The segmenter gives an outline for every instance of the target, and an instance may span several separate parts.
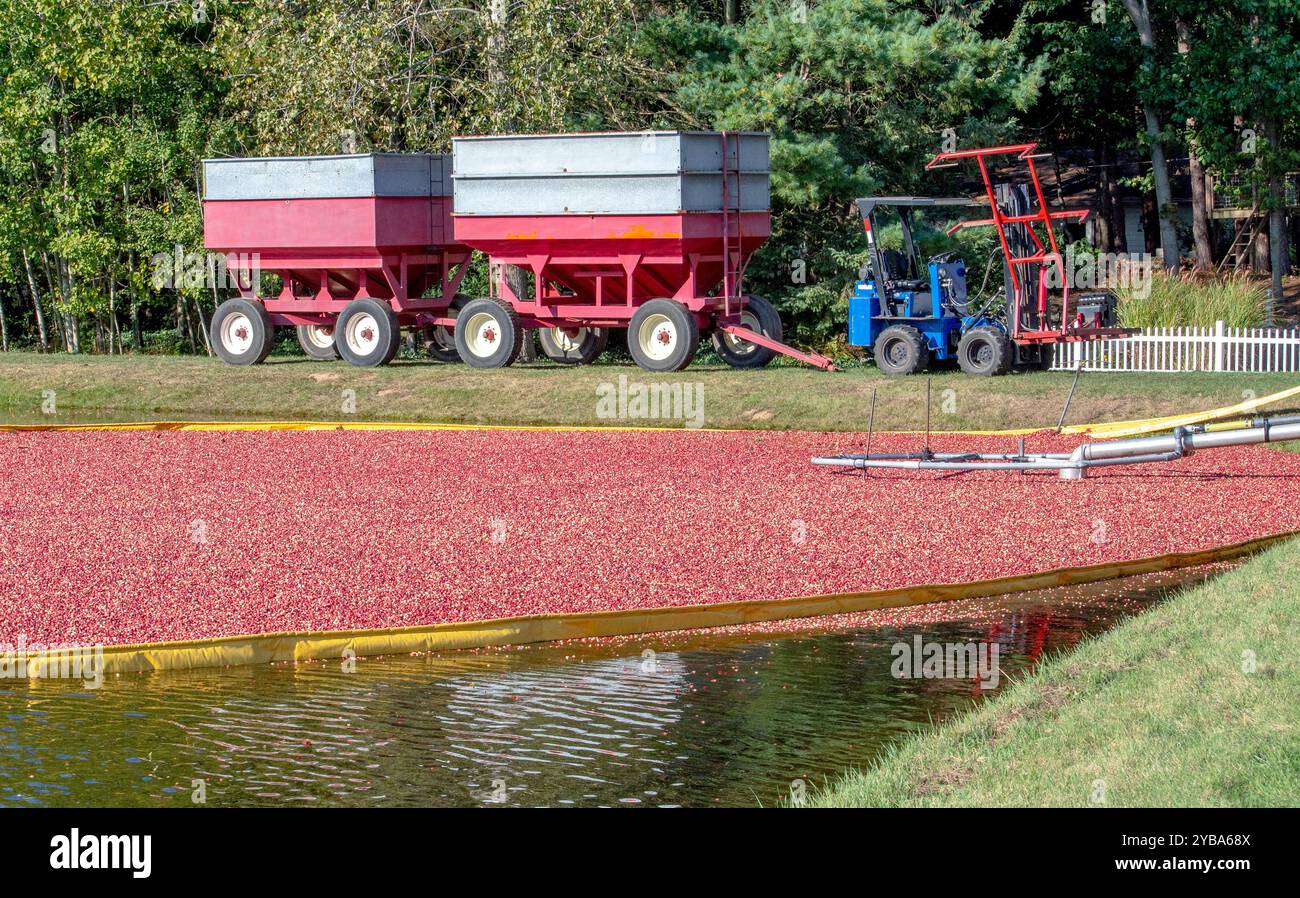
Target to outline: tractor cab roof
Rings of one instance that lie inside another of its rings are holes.
[[[856,200],[861,214],[865,217],[869,216],[874,209],[881,206],[894,207],[972,206],[981,204],[984,200],[965,197],[930,197],[908,196],[881,196],[877,197],[860,198]]]

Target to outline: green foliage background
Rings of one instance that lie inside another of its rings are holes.
[[[1295,34],[1299,0],[1244,0],[1232,6],[1149,0],[1166,34],[1175,22],[1191,23],[1192,53],[1178,54],[1171,42],[1146,69],[1121,3],[1074,0],[755,0],[741,3],[739,22],[725,23],[723,0],[89,0],[0,0],[0,303],[8,345],[103,351],[205,351],[205,319],[225,294],[210,287],[156,284],[154,255],[202,251],[198,163],[203,157],[377,150],[446,152],[453,134],[693,127],[762,130],[772,133],[774,237],[747,270],[749,287],[777,302],[794,342],[825,348],[843,335],[847,290],[863,261],[862,229],[851,201],[869,193],[939,193],[952,186],[921,167],[947,136],[965,147],[1015,138],[1062,146],[1142,147],[1139,99],[1152,97],[1168,110],[1167,121],[1191,121],[1170,138],[1197,140],[1211,166],[1240,166],[1243,123],[1264,112],[1280,127],[1253,157],[1267,169],[1294,167],[1300,67]],[[991,237],[974,235],[956,246],[979,279]],[[927,246],[952,249],[934,231]]]

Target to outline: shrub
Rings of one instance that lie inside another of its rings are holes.
[[[1267,294],[1265,286],[1241,276],[1208,278],[1176,275],[1158,271],[1153,273],[1149,294],[1142,296],[1142,291],[1126,288],[1117,289],[1119,322],[1126,327],[1167,327],[1188,326],[1211,327],[1220,319],[1231,327],[1258,327],[1265,321]]]

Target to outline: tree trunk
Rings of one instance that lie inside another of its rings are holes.
[[[725,0],[724,10],[725,24],[734,25],[739,22],[739,0]]]
[[[1186,137],[1189,159],[1189,170],[1192,204],[1192,220],[1195,266],[1197,270],[1208,270],[1213,268],[1213,252],[1210,238],[1205,175],[1194,136],[1195,119],[1189,117],[1185,123],[1187,131]],[[1182,17],[1175,17],[1178,53],[1185,57],[1190,53],[1190,30]]]
[[[65,311],[63,311],[65,348],[70,354],[78,354],[80,349],[79,317],[73,312],[65,310],[72,308],[72,300],[75,289],[74,279],[67,260],[56,256],[56,270],[58,274],[60,295]]]
[[[138,298],[136,290],[134,256],[134,251],[128,251],[128,265],[130,300],[130,309],[133,343],[133,347],[136,352],[142,352],[142,337]]]
[[[1097,197],[1099,215],[1096,219],[1097,248],[1103,252],[1115,252],[1114,216],[1113,197],[1111,190],[1111,166],[1113,159],[1113,151],[1108,144],[1099,148],[1098,188]]]
[[[1266,312],[1266,326],[1272,326],[1277,309],[1281,303],[1283,295],[1282,279],[1289,271],[1289,248],[1286,240],[1285,229],[1284,193],[1281,173],[1275,163],[1271,167],[1268,183],[1269,201],[1269,239],[1271,286]],[[1279,131],[1276,120],[1269,120],[1264,127],[1271,149],[1278,146]]]
[[[1165,150],[1160,134],[1161,130],[1159,115],[1153,104],[1143,101],[1143,109],[1145,128],[1149,143],[1159,221],[1159,241],[1163,256],[1163,265],[1169,271],[1177,268],[1180,256],[1175,220],[1176,210],[1173,201]],[[1147,57],[1144,65],[1149,69],[1154,68],[1156,42],[1146,0],[1123,0],[1123,4],[1134,24]]]
[[[1158,220],[1159,242],[1162,255],[1162,263],[1166,270],[1175,270],[1179,265],[1180,253],[1174,217],[1177,213],[1172,197],[1172,192],[1163,144],[1159,136],[1160,128],[1158,116],[1152,107],[1144,106],[1144,114],[1150,146]]]
[[[114,279],[110,271],[107,276],[108,278],[108,293],[109,319],[107,323],[107,338],[108,352],[110,355],[114,353],[114,329],[115,309],[115,286]]]
[[[1189,170],[1191,185],[1192,207],[1192,225],[1194,244],[1195,268],[1208,271],[1213,268],[1213,250],[1210,236],[1205,173],[1193,140],[1189,133],[1188,138]]]
[[[42,352],[49,352],[49,346],[44,315],[40,295],[31,265],[30,256],[24,247],[22,254],[28,284],[32,297],[39,338],[39,344]]]
[[[1259,276],[1269,273],[1269,262],[1270,254],[1268,229],[1262,228],[1255,234],[1248,250],[1251,270],[1252,274]],[[1271,294],[1268,301],[1271,303]]]
[[[490,0],[489,9],[489,31],[487,41],[487,72],[490,91],[496,109],[510,109],[506,102],[506,92],[508,88],[505,72],[506,39],[509,25],[509,0]],[[514,116],[508,113],[498,118],[494,115],[498,132],[507,133],[513,130]]]
[[[1154,255],[1159,247],[1159,216],[1158,203],[1155,193],[1150,190],[1143,193],[1141,211],[1144,240],[1144,251],[1149,255]]]
[[[9,348],[8,338],[7,323],[4,310],[3,298],[0,298],[0,351],[8,352]]]

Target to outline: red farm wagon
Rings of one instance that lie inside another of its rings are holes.
[[[604,350],[611,328],[628,328],[628,350],[644,370],[676,371],[690,364],[702,335],[709,335],[719,356],[737,368],[762,366],[779,352],[828,369],[830,361],[783,345],[781,319],[770,303],[739,289],[745,264],[770,235],[768,138],[764,133],[642,132],[455,138],[453,159],[420,153],[205,161],[204,227],[207,248],[237,256],[234,265],[279,275],[281,287],[275,296],[259,296],[258,278],[218,309],[212,321],[213,346],[224,360],[240,365],[264,360],[276,325],[295,325],[307,354],[323,359],[337,354],[356,365],[381,365],[394,358],[402,328],[418,328],[431,355],[481,368],[508,366],[518,357],[526,329],[539,329],[543,352],[557,362],[590,363]],[[493,296],[471,299],[456,294],[474,249],[491,259]],[[512,288],[507,272],[523,272],[529,289]]]
[[[770,236],[768,136],[761,133],[679,132],[469,136],[453,140],[454,239],[485,253],[494,263],[494,297],[475,300],[464,308],[455,334],[462,359],[474,367],[509,365],[518,354],[522,328],[541,328],[542,348],[553,358],[565,353],[574,362],[589,362],[603,350],[610,328],[628,328],[628,351],[642,368],[655,371],[679,371],[693,359],[701,334],[711,334],[717,354],[735,367],[758,367],[780,352],[826,368],[830,361],[783,345],[781,319],[768,301],[738,292],[745,263]],[[528,273],[531,289],[518,293],[504,274],[510,265]]]
[[[366,154],[338,156],[206,160],[203,211],[206,248],[228,254],[229,266],[279,275],[281,287],[275,295],[259,296],[260,276],[240,284],[241,297],[221,304],[211,325],[214,350],[228,363],[245,364],[263,361],[271,349],[274,326],[296,326],[303,349],[314,358],[342,357],[355,365],[369,366],[388,363],[398,351],[401,327],[419,328],[431,354],[449,360],[456,358],[451,332],[436,322],[446,321],[472,250],[452,241],[450,183],[447,157],[427,154]]]

